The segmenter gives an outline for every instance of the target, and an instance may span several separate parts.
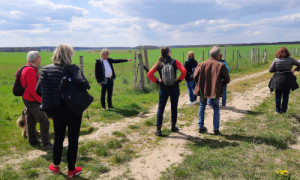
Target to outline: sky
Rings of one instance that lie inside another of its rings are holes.
[[[300,0],[176,0],[0,0],[0,47],[56,46],[60,44],[69,44],[73,46],[88,47],[118,47],[122,46],[131,47],[142,45],[155,45],[159,46],[172,45],[190,45],[244,43],[289,41],[300,41]]]

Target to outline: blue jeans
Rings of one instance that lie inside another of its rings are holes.
[[[281,112],[285,113],[287,111],[289,98],[290,90],[281,91],[279,90],[275,90],[275,94],[276,94],[275,98],[276,108],[276,112]],[[282,104],[281,101],[281,97],[282,99]]]
[[[226,106],[227,96],[227,85],[223,86],[223,91],[222,102],[222,106]],[[211,99],[208,100],[208,105],[212,105]]]
[[[157,114],[157,122],[156,126],[162,126],[163,119],[163,115],[164,111],[168,98],[169,97],[170,97],[171,103],[171,114],[172,124],[174,124],[174,126],[177,122],[177,113],[178,101],[180,93],[179,88],[175,88],[175,89],[168,90],[164,90],[160,89],[159,92],[159,102]]]
[[[211,101],[213,108],[214,112],[213,119],[214,130],[219,130],[220,118],[219,97],[215,99],[211,99]],[[200,97],[199,115],[199,120],[198,122],[199,128],[204,128],[204,122],[205,110],[207,103],[207,98]]]
[[[197,100],[197,96],[195,94],[194,96],[194,91],[196,83],[193,81],[186,81],[186,84],[188,88],[189,98],[190,98],[190,102],[192,102],[196,100]]]

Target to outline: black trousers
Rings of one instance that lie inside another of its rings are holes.
[[[106,94],[107,91],[107,99],[108,107],[111,108],[112,106],[112,100],[113,86],[114,84],[113,79],[107,79],[107,84],[102,84],[101,95],[101,102],[102,108],[106,108],[105,98]]]
[[[61,158],[63,150],[63,144],[65,136],[66,129],[68,126],[68,150],[67,154],[68,168],[72,172],[75,168],[75,164],[77,159],[78,145],[78,141],[80,132],[80,128],[82,119],[82,115],[77,115],[71,112],[66,106],[62,104],[58,107],[47,112],[51,116],[53,117],[54,131],[55,134],[53,152],[53,160],[55,165],[59,165],[61,162]]]

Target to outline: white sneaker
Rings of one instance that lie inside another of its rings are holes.
[[[196,105],[197,104],[197,100],[194,101],[190,103],[193,105]]]
[[[185,104],[187,105],[193,105],[193,102],[190,102],[190,101]]]

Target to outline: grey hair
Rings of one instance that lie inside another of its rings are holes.
[[[220,53],[221,53],[221,49],[217,46],[214,46],[210,51],[210,53],[211,57],[216,58],[217,58]]]
[[[33,63],[34,60],[37,59],[37,58],[39,54],[39,52],[37,51],[29,51],[27,54],[27,59],[26,57],[27,61],[28,62]]]
[[[110,52],[107,48],[106,49],[102,49],[100,53],[101,56],[105,53],[109,54]]]

